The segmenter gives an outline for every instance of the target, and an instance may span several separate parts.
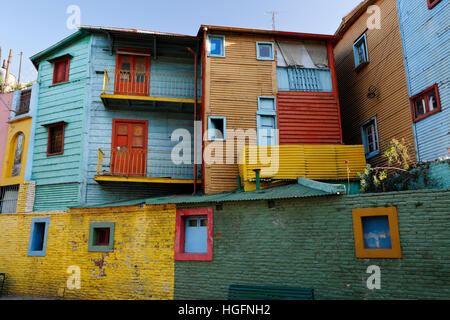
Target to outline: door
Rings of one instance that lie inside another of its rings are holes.
[[[275,145],[277,144],[276,129],[276,117],[271,115],[259,115],[258,134],[258,145],[261,146],[270,146]]]
[[[149,96],[150,71],[150,56],[144,55],[118,54],[116,65],[115,88],[115,94],[141,96]]]
[[[146,177],[147,145],[148,122],[141,120],[129,120],[113,119],[113,131],[111,155],[111,174],[115,176],[125,176],[127,177],[134,176]]]

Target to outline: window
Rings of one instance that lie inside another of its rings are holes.
[[[217,35],[208,35],[207,48],[208,56],[213,57],[225,57],[225,36]]]
[[[258,42],[256,43],[257,55],[257,59],[260,60],[274,60],[274,47],[272,42]]]
[[[226,139],[226,117],[212,116],[211,115],[208,119],[208,141],[225,141]]]
[[[266,146],[277,145],[278,139],[277,139],[276,106],[276,97],[266,97],[262,96],[258,98],[257,125],[257,137],[259,146]]]
[[[20,99],[19,104],[16,110],[15,116],[18,116],[29,112],[30,101],[31,97],[31,90],[25,90],[20,93]]]
[[[19,187],[19,185],[11,185],[13,186],[9,186],[1,187],[0,209],[0,213],[4,214],[7,213],[15,213],[18,199]]]
[[[113,250],[114,235],[115,227],[115,223],[111,222],[95,222],[90,224],[89,238],[88,247],[88,252],[112,252]]]
[[[48,156],[56,155],[60,155],[63,154],[64,148],[64,142],[65,128],[66,122],[58,122],[60,123],[49,124],[51,125],[46,125],[48,129],[47,155]]]
[[[212,244],[213,226],[212,219],[213,217],[211,208],[203,208],[201,209],[183,209],[177,210],[176,217],[175,244],[175,260],[185,260],[208,261],[212,261],[213,248]]]
[[[69,81],[70,60],[70,57],[66,57],[53,61],[53,66],[54,70],[53,77],[53,84],[56,84],[65,82]]]
[[[401,253],[399,233],[398,228],[397,209],[394,207],[388,207],[384,208],[376,208],[352,209],[356,258],[401,258]]]
[[[364,66],[368,64],[369,60],[368,55],[366,34],[364,34],[359,38],[357,39],[353,45],[354,56],[355,64],[355,70],[357,71],[363,67]]]
[[[365,149],[366,159],[370,158],[379,154],[379,147],[377,127],[376,119],[375,117],[362,124],[361,128],[362,139]]]
[[[31,228],[29,241],[28,252],[28,256],[45,256],[47,237],[48,229],[50,221],[50,218],[32,218]]]
[[[416,95],[411,98],[411,103],[413,119],[414,122],[417,122],[437,112],[441,112],[441,107],[438,88],[438,84],[436,84]]]
[[[427,0],[428,8],[431,9],[438,4],[441,0]]]
[[[21,172],[21,166],[23,150],[24,138],[24,133],[20,133],[16,135],[15,142],[15,149],[13,162],[11,174],[12,177],[19,176]]]

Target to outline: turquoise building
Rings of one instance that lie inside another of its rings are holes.
[[[450,34],[449,30],[450,12],[450,2],[443,0],[397,0],[399,18],[407,80],[410,99],[415,140],[418,161],[434,161],[440,158],[448,157],[450,152],[450,89],[449,82],[450,66],[449,62],[450,54]]]
[[[90,205],[176,193],[192,193],[194,182],[200,182],[201,176],[194,177],[194,161],[171,162],[171,149],[181,141],[177,135],[171,135],[175,129],[180,129],[191,136],[191,153],[183,157],[193,159],[194,108],[201,99],[200,70],[201,63],[198,37],[164,33],[125,29],[81,26],[77,32],[30,58],[38,70],[39,95],[31,179],[36,181],[36,194],[34,211],[56,210],[74,206]],[[195,68],[194,56],[199,68]],[[195,87],[195,75],[199,80]]]

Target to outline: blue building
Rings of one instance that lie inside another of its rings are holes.
[[[450,152],[450,65],[449,61],[450,55],[450,2],[443,0],[397,0],[398,10],[404,57],[411,107],[413,125],[418,161],[433,161],[439,158],[448,157]]]

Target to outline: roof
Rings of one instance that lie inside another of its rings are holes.
[[[309,39],[314,40],[328,40],[333,42],[341,39],[341,37],[336,35],[315,34],[309,33],[301,33],[285,31],[274,30],[260,29],[244,28],[238,27],[232,27],[209,25],[201,25],[198,32],[199,36],[203,30],[210,30],[228,32],[250,33],[257,34],[261,34],[279,36],[295,38]]]
[[[182,34],[163,32],[147,30],[128,28],[110,27],[100,26],[96,26],[83,25],[79,26],[80,31],[81,30],[90,31],[99,31],[104,32],[102,31],[117,33],[127,33],[147,35],[160,36],[176,37],[189,38],[196,39],[197,37],[195,36]]]
[[[360,16],[366,13],[368,7],[372,5],[378,1],[379,0],[364,0],[342,19],[342,21],[340,25],[335,33],[336,36],[343,36],[346,32]]]
[[[271,200],[314,197],[336,195],[344,194],[346,191],[344,185],[323,183],[303,178],[299,178],[297,183],[257,191],[245,192],[240,191],[226,192],[218,194],[206,195],[175,195],[134,200],[110,203],[86,207],[76,207],[79,208],[101,208],[127,206],[144,205],[179,204],[208,203],[234,202],[239,201]]]

